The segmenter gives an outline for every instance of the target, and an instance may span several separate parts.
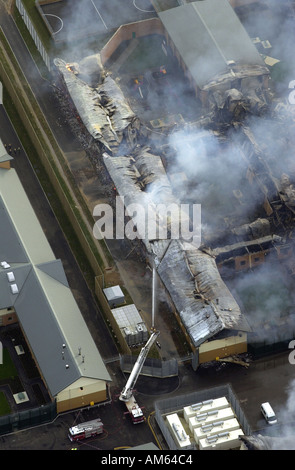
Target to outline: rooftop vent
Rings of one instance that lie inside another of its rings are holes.
[[[10,286],[12,294],[17,294],[19,292],[17,284],[11,284]]]
[[[3,261],[0,263],[3,268],[6,269],[10,268],[10,265],[5,261]]]
[[[13,272],[9,272],[8,271],[7,276],[9,282],[13,282],[15,281],[15,277]]]

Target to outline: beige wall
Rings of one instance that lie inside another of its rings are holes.
[[[199,348],[199,364],[208,362],[218,359],[216,358],[222,359],[234,355],[241,354],[247,352],[247,333],[240,333],[236,336],[233,336],[219,340],[209,341],[202,344]]]
[[[236,271],[246,270],[251,268],[255,268],[265,262],[266,256],[270,253],[276,253],[277,259],[284,260],[290,260],[293,256],[293,249],[291,245],[285,245],[287,246],[281,245],[283,246],[277,246],[275,249],[263,250],[259,252],[251,253],[247,253],[244,255],[233,258],[234,263],[234,267]],[[219,263],[218,268],[222,275],[223,263]]]
[[[10,310],[6,309],[2,309],[1,311],[0,309],[0,326],[6,326],[10,324],[17,323],[18,323],[18,318],[14,309]]]
[[[107,400],[107,384],[105,381],[83,378],[82,378],[64,390],[56,396],[56,402],[57,412],[59,413],[71,410],[88,406],[92,406]]]
[[[11,168],[10,161],[7,161],[0,163],[0,168],[10,169]]]

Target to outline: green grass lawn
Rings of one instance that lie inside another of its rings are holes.
[[[17,377],[17,371],[12,361],[7,349],[3,349],[3,364],[0,365],[0,384],[7,384],[12,382],[10,381]],[[0,391],[0,416],[6,415],[10,413],[11,411],[9,404],[4,393]]]
[[[0,392],[0,416],[3,416],[9,414],[11,410],[9,405],[6,399],[4,392]]]
[[[8,350],[4,348],[3,351],[3,364],[0,365],[0,384],[5,382],[5,380],[15,378],[17,375],[17,371],[13,363],[9,354]]]

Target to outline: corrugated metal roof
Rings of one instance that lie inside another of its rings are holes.
[[[99,380],[111,381],[111,379],[70,289],[60,260],[56,260],[34,212],[14,170],[0,169],[0,222],[1,254],[3,258],[11,266],[6,269],[0,266],[0,308],[14,306],[17,314],[51,394],[54,396],[82,377]],[[7,274],[8,271],[13,273],[18,290],[18,294],[12,294]]]
[[[121,328],[132,326],[143,323],[143,320],[135,305],[131,304],[132,305],[128,305],[112,309],[112,313],[120,329]]]
[[[187,67],[198,86],[202,88],[207,83],[215,76],[228,70],[228,61],[233,61],[242,65],[255,65],[266,66],[233,9],[227,0],[203,0],[182,5],[159,13],[159,17]]]
[[[129,106],[120,88],[113,78],[109,75],[105,77],[102,83],[98,84],[96,89],[85,82],[77,75],[67,68],[67,64],[61,59],[55,58],[54,62],[62,75],[71,98],[83,123],[90,134],[94,139],[99,141],[107,148],[111,151],[117,148],[123,138],[123,134],[135,117],[135,114]]]
[[[214,258],[188,243],[175,239],[151,240],[145,239],[143,234],[143,241],[149,254],[153,257],[158,273],[170,296],[193,343],[196,347],[224,329],[250,331],[250,327],[243,316],[237,303],[221,278]],[[162,163],[160,157],[153,155],[146,149],[141,149],[135,156],[112,157],[104,153],[104,162],[120,196],[124,197],[125,208],[132,203],[138,203],[144,207],[151,206],[154,202],[147,190],[153,187],[156,194],[155,201],[169,203],[173,201],[178,202],[174,197]]]
[[[221,278],[214,259],[207,254],[186,243],[184,244],[177,240],[172,240],[158,268],[158,273],[168,292],[195,347],[199,345],[224,329],[250,331],[250,327],[242,314],[238,305]]]

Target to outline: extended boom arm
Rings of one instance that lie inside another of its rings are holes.
[[[125,386],[121,392],[119,399],[122,401],[128,401],[132,395],[132,391],[134,387],[142,368],[149,351],[151,347],[160,333],[159,331],[154,331],[145,345],[142,349],[138,357],[127,382]]]

